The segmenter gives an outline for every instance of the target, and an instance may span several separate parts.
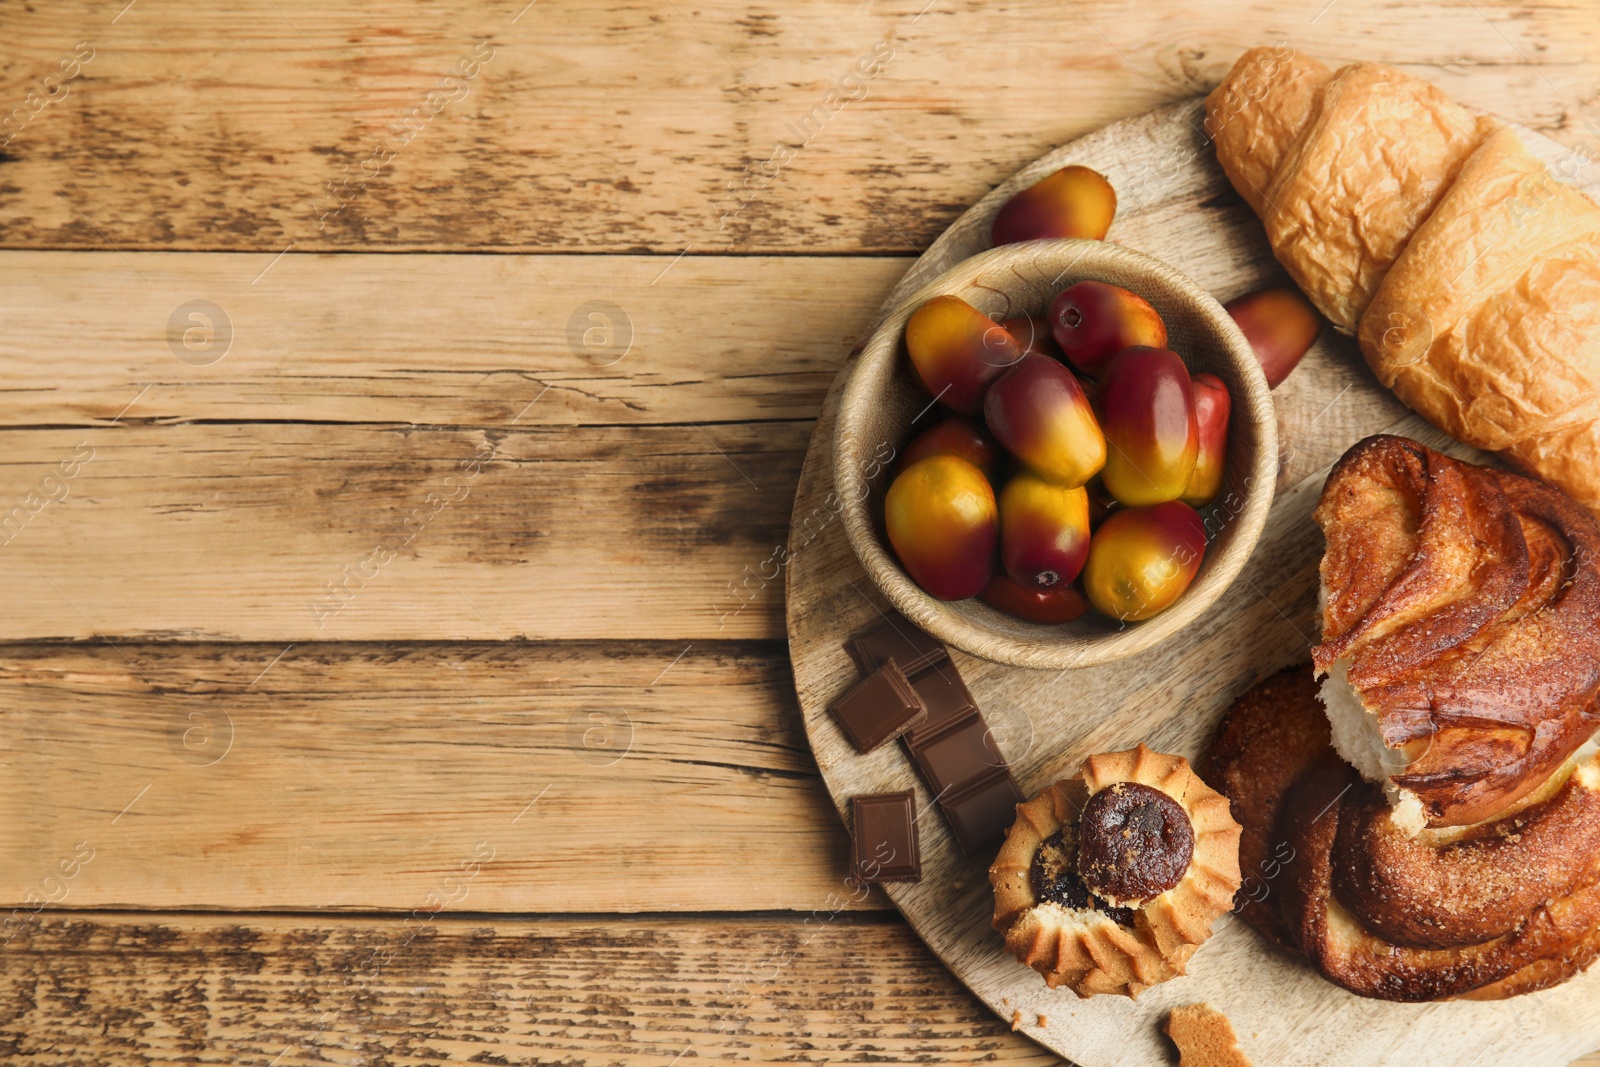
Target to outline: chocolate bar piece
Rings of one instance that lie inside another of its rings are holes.
[[[940,806],[964,854],[972,856],[1000,838],[1016,819],[1016,807],[1024,798],[1010,771],[1002,766],[958,792],[947,795],[940,800]]]
[[[891,659],[897,661],[907,678],[915,678],[934,666],[948,661],[948,653],[943,645],[898,614],[890,612],[879,624],[849,640],[844,646],[863,674],[869,674]]]
[[[974,714],[956,719],[944,728],[907,747],[928,788],[941,800],[960,792],[976,782],[1006,768],[1005,761],[981,715]]]
[[[927,719],[927,709],[894,659],[877,669],[835,701],[830,710],[843,731],[858,751],[865,753],[903,734]]]
[[[954,664],[948,661],[928,669],[913,680],[912,686],[929,711],[925,721],[904,734],[901,742],[934,795],[964,854],[971,857],[991,845],[1015,820],[1015,806],[1024,799],[989,729]]]
[[[902,742],[909,748],[920,745],[958,717],[977,714],[976,705],[953,662],[946,662],[927,671],[912,681],[912,685],[928,710],[927,719],[902,736]]]
[[[914,795],[911,791],[857,796],[851,798],[853,839],[852,850],[852,871],[858,882],[865,884],[917,881],[921,878],[920,856],[915,821]]]

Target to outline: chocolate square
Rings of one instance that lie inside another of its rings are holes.
[[[908,678],[915,678],[933,666],[948,662],[948,652],[942,644],[915,626],[898,613],[891,612],[877,625],[853,637],[846,643],[845,648],[863,674],[871,673],[891,659],[897,661]]]
[[[852,818],[852,872],[857,881],[863,884],[916,881],[921,879],[920,854],[916,829],[914,794],[910,791],[894,793],[857,796],[851,798]]]
[[[892,659],[874,671],[834,702],[830,710],[843,731],[859,752],[865,753],[903,734],[927,719],[927,709],[896,661]]]
[[[970,857],[998,840],[1016,820],[1016,806],[1025,798],[1008,769],[1000,767],[991,774],[972,783],[962,790],[941,798],[940,806],[964,854]]]
[[[927,719],[906,733],[901,740],[908,746],[920,745],[958,717],[977,713],[976,705],[953,662],[946,662],[927,671],[912,681],[912,686],[928,710]]]
[[[1006,768],[1006,763],[980,714],[975,714],[955,719],[947,727],[921,739],[917,744],[908,746],[911,755],[928,788],[941,800],[964,789],[973,783]]]

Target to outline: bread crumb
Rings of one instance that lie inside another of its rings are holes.
[[[1021,1027],[1022,1014],[1020,1010],[1014,1010],[1012,1015],[1011,1024],[1011,1029],[1014,1033]]]
[[[1172,1008],[1164,1029],[1180,1051],[1180,1067],[1252,1067],[1251,1062],[1238,1047],[1235,1031],[1225,1015],[1209,1004],[1201,1003]]]
[[[1042,1028],[1046,1028],[1050,1025],[1048,1018],[1045,1014],[1041,1013],[1037,1015],[1037,1025]]]

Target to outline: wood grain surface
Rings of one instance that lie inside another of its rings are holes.
[[[792,681],[780,645],[736,643],[601,642],[461,642],[414,644],[120,644],[0,646],[0,721],[9,740],[0,803],[0,908],[24,906],[405,911],[422,904],[483,842],[497,854],[471,882],[470,910],[517,912],[813,909],[839,890],[846,876],[847,840],[822,791],[793,707]],[[83,841],[95,855],[71,880],[54,873]],[[884,907],[876,894],[851,906]]]
[[[254,422],[242,425],[122,426],[94,431],[52,429],[4,431],[5,463],[0,468],[0,525],[11,538],[0,548],[0,579],[25,593],[0,629],[14,639],[119,637],[208,640],[762,638],[774,636],[781,592],[761,566],[785,539],[787,506],[773,494],[793,484],[811,426],[803,422],[479,430]],[[58,465],[80,455],[92,455],[70,479],[60,479]]]
[[[1531,4],[1510,0],[1442,6],[1423,0],[1239,0],[1179,6],[1111,0],[1028,0],[999,7],[976,0],[826,1],[796,5],[714,0],[666,5],[625,0],[586,5],[538,0],[454,0],[399,10],[381,0],[251,0],[236,4],[74,1],[7,8],[0,58],[0,117],[22,107],[22,125],[7,140],[0,193],[0,243],[11,247],[296,250],[453,249],[597,252],[918,251],[991,187],[1045,151],[1107,123],[1207,89],[1247,46],[1278,41],[1330,59],[1398,61],[1463,100],[1575,139],[1599,112],[1600,26],[1589,3]],[[60,64],[80,41],[94,56],[63,84]]]
[[[0,1057],[8,1062],[70,1065],[237,1064],[251,1067],[370,1063],[410,1067],[448,1063],[519,1065],[585,1063],[654,1067],[670,1063],[978,1063],[1038,1067],[1060,1061],[995,1018],[972,999],[901,923],[883,918],[853,918],[824,909],[801,916],[721,916],[698,921],[656,917],[625,921],[603,917],[522,919],[423,914],[340,920],[321,917],[47,916],[21,931],[4,952],[0,984]]]
[[[2,895],[41,922],[0,949],[0,1059],[37,1063],[666,1063],[702,1060],[1056,1063],[969,997],[896,919],[853,920],[810,943],[786,915],[509,920],[507,912],[811,909],[839,888],[844,836],[798,740],[772,551],[786,537],[800,455],[830,378],[913,256],[995,184],[1055,144],[1207,87],[1245,46],[1281,40],[1332,60],[1387,59],[1570,144],[1599,143],[1600,23],[1591,4],[1237,0],[1177,7],[1112,1],[759,4],[443,0],[434,4],[71,0],[0,8],[0,416],[0,725]],[[1359,388],[1321,413],[1314,405],[1367,373],[1332,359],[1304,368],[1274,397],[1302,428],[1282,481],[1376,418]],[[317,630],[306,599],[339,580],[485,442],[501,456]],[[547,782],[551,786],[457,901],[413,941],[398,917],[322,913],[318,908],[425,908],[460,892],[461,864]],[[66,915],[88,905],[292,910],[302,915]],[[769,937],[801,952],[748,1001],[742,985]],[[391,943],[408,948],[350,1007],[349,969]],[[624,878],[598,872],[582,837],[591,822],[612,858],[646,856]],[[894,51],[869,79],[846,80],[883,42]],[[97,850],[70,880],[58,868],[85,839]],[[209,765],[220,713],[238,745]],[[84,440],[96,450],[78,475],[55,480]],[[627,757],[603,762],[624,721],[634,727]],[[522,1016],[495,998],[523,983]]]
[[[55,426],[157,425],[203,422],[410,424],[498,429],[543,426],[641,426],[813,420],[835,371],[907,264],[898,258],[428,255],[176,254],[96,252],[0,252],[0,428]],[[218,309],[195,323],[176,311],[202,299]]]
[[[858,755],[827,709],[858,676],[840,644],[882,619],[887,604],[841,529],[828,529],[805,546],[792,542],[786,602],[800,708],[823,778],[843,816],[851,796],[913,789],[919,812],[921,880],[885,886],[889,896],[942,960],[999,1015],[1049,1013],[1063,1022],[1034,1036],[1085,1067],[1167,1063],[1170,1049],[1159,1028],[1171,1008],[1203,998],[1227,1013],[1263,1062],[1286,1065],[1450,1065],[1487,1059],[1557,1067],[1600,1046],[1599,969],[1534,997],[1514,1001],[1402,1004],[1359,998],[1339,989],[1228,915],[1218,917],[1215,936],[1188,965],[1187,975],[1145,991],[1135,1002],[1108,995],[1084,1000],[1051,988],[1013,958],[991,926],[994,903],[986,872],[995,848],[965,856],[935,809],[935,800],[897,745]],[[1278,493],[1254,552],[1233,584],[1210,609],[1158,645],[1116,662],[1059,671],[1022,669],[951,652],[1025,796],[1078,772],[1086,756],[1141,744],[1200,761],[1228,704],[1253,684],[1309,657],[1323,538],[1311,515],[1331,463],[1358,438],[1380,431],[1401,434],[1467,458],[1484,459],[1411,414],[1396,422],[1387,392],[1367,377],[1313,399],[1318,414],[1344,404],[1372,420],[1341,442],[1315,438],[1294,457],[1313,470]],[[976,205],[919,259],[884,306],[889,323],[904,321],[906,294],[917,292],[980,249],[992,217],[1010,193],[1071,162],[1105,172],[1119,190],[1118,216],[1109,237],[1191,272],[1220,297],[1251,290],[1277,267],[1255,218],[1207,215],[1204,206],[1239,200],[1209,151],[1173,171],[1158,164],[1183,155],[1204,114],[1198,99],[1117,123],[1041,157]],[[795,514],[809,514],[838,484],[834,452],[850,439],[836,432],[852,374],[879,371],[861,359],[831,389],[803,470]],[[1028,300],[1015,311],[1044,312],[1036,279],[1022,270],[1013,282],[998,270],[980,283]],[[1306,356],[1291,382],[1329,358],[1355,367],[1362,359],[1346,337]],[[1210,548],[1237,513],[1215,503],[1205,510]],[[1565,154],[1561,145],[1525,132],[1530,149],[1551,162]],[[1291,409],[1283,418],[1283,440],[1297,442],[1301,424]],[[1210,228],[1174,226],[1173,218],[1204,220]],[[1327,377],[1311,374],[1302,383],[1312,389]]]

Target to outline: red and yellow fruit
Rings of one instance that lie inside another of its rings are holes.
[[[998,536],[998,510],[992,487],[980,468],[954,455],[934,455],[909,466],[899,474],[889,488],[885,502],[885,527],[891,545],[908,574],[923,590],[940,599],[957,600],[978,594],[993,577]]]
[[[906,327],[906,345],[913,365],[925,389],[944,406],[961,414],[974,415],[981,409],[987,387],[1022,357],[1022,347],[1003,327],[957,296],[938,296],[924,304],[910,317]]]
[[[1072,583],[1082,569],[1090,547],[1089,497],[1084,487],[1066,488],[1054,484],[1029,471],[1022,471],[1007,482],[998,499],[1001,528],[1001,561],[1006,574],[1026,589],[1041,590]]]
[[[996,215],[991,231],[992,243],[996,246],[1034,239],[1063,238],[1103,239],[1113,220],[1117,203],[1115,191],[1103,175],[1086,167],[1070,164],[1011,197]]]
[[[952,601],[974,596],[1015,617],[1048,625],[1067,623],[1095,608],[1116,620],[1143,621],[1170,607],[1194,581],[1206,549],[1205,528],[1195,509],[1221,493],[1232,397],[1215,374],[1190,375],[1181,357],[1167,349],[1167,329],[1157,309],[1133,291],[1089,279],[1061,291],[1044,317],[1026,312],[996,322],[959,297],[939,296],[921,305],[906,323],[905,342],[917,379],[953,415],[928,420],[899,456],[883,508],[887,540],[909,576],[930,595]],[[1116,195],[1101,174],[1071,165],[1015,195],[998,212],[991,231],[995,244],[1050,238],[1104,238],[1116,212]],[[1228,305],[1275,386],[1315,338],[1318,322],[1300,294],[1285,290],[1252,294]]]
[[[1049,357],[1034,353],[1027,355],[991,385],[984,401],[984,414],[990,430],[997,440],[1026,466],[1045,479],[1068,488],[1080,486],[1106,465],[1106,443],[1083,389],[1070,371]]]
[[[1198,508],[1212,501],[1220,491],[1224,477],[1228,428],[1231,411],[1231,398],[1225,384],[1215,374],[1201,373],[1192,376],[1191,383],[1197,428],[1198,450],[1193,471],[1180,499],[1191,506]]]
[[[1002,450],[992,436],[976,420],[952,414],[914,438],[905,448],[898,461],[898,470],[905,470],[923,459],[937,455],[952,455],[962,458],[980,469],[992,483],[998,476],[1002,458]]]
[[[1190,585],[1203,559],[1206,541],[1202,520],[1192,508],[1176,500],[1147,507],[1125,508],[1110,514],[1095,532],[1082,577],[1086,596],[1096,609],[1112,618],[1127,621],[1144,621],[1171,606]]]
[[[1025,314],[1001,320],[1001,324],[1019,343],[1025,352],[1036,352],[1061,361],[1064,356],[1055,340],[1048,323],[1042,316]]]
[[[1069,622],[1085,614],[1091,606],[1083,595],[1074,585],[1064,584],[1047,589],[1037,590],[1025,588],[1002,573],[997,575],[979,595],[980,599],[997,609],[1022,619],[1044,624],[1057,624]]]
[[[1156,309],[1141,297],[1126,289],[1103,282],[1087,280],[1074,284],[1058,295],[1052,303],[1048,319],[1053,335],[1068,361],[1081,372],[1091,377],[1098,377],[1110,359],[1123,349],[1132,346],[1163,348],[1167,342],[1167,328]]]
[[[1106,490],[1125,506],[1142,507],[1180,498],[1188,485],[1196,463],[1199,443],[1191,381],[1182,359],[1167,349],[1136,347],[1124,349],[1108,363],[1097,386],[1096,405],[1108,450],[1102,477]]]
[[[1269,388],[1276,388],[1296,367],[1316,338],[1321,326],[1321,318],[1303,294],[1293,288],[1269,288],[1241,296],[1227,303],[1225,307],[1250,343],[1263,370]]]

